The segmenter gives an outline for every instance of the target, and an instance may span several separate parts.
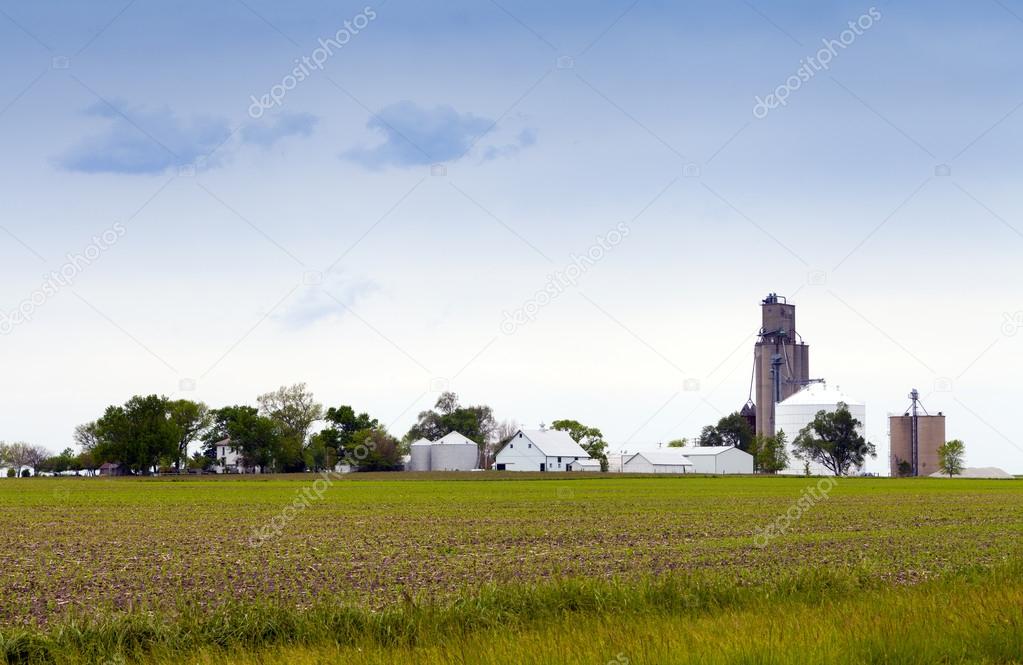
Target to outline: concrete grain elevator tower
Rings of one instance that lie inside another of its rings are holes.
[[[797,392],[809,382],[809,359],[808,346],[796,332],[795,307],[784,298],[772,292],[761,302],[762,324],[754,352],[754,374],[756,421],[756,433],[771,436],[776,434],[775,405]]]

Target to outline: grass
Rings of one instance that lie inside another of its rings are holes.
[[[301,610],[273,605],[240,605],[220,608],[208,614],[184,612],[171,621],[149,613],[67,620],[44,631],[16,630],[0,635],[0,652],[10,663],[182,662],[234,664],[290,662],[405,663],[620,663],[839,663],[872,662],[909,663],[965,662],[1014,662],[1023,657],[1023,560],[987,569],[965,569],[919,586],[890,587],[863,571],[800,569],[767,584],[739,585],[725,573],[711,571],[635,581],[563,581],[543,585],[491,588],[441,604],[409,602],[381,611],[325,604]]]
[[[112,662],[119,655],[144,662],[172,662],[185,651],[199,662],[611,662],[621,653],[632,662],[731,662],[802,662],[740,651],[773,640],[796,656],[840,639],[843,613],[861,612],[882,622],[875,630],[863,623],[859,644],[885,645],[882,655],[900,653],[890,626],[902,626],[916,607],[934,610],[930,629],[906,632],[907,645],[939,644],[933,622],[955,624],[998,642],[1012,613],[1004,608],[1019,599],[1023,544],[1023,487],[1017,481],[846,479],[765,547],[755,546],[755,534],[787,512],[813,480],[804,478],[635,477],[473,474],[361,474],[337,480],[282,521],[286,506],[311,487],[316,475],[282,477],[0,480],[0,652],[11,662]],[[697,649],[716,619],[750,627]],[[277,518],[280,529],[255,548],[250,539]],[[522,661],[511,658],[520,639],[535,646]],[[956,597],[968,615],[961,616],[940,602]],[[804,618],[803,634],[788,622],[791,615]],[[927,662],[876,657],[873,662]],[[549,652],[565,658],[543,661]]]

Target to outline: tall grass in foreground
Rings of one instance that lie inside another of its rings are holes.
[[[0,633],[0,656],[8,663],[105,663],[133,662],[278,663],[578,663],[682,663],[1023,662],[1023,561],[1013,561],[990,571],[966,570],[917,587],[887,587],[874,576],[858,571],[800,570],[765,585],[745,585],[723,573],[710,572],[634,582],[568,580],[539,586],[490,588],[443,605],[412,602],[379,611],[325,604],[302,610],[265,604],[234,605],[210,611],[184,607],[173,617],[141,612],[100,618],[71,619],[43,630],[17,629]]]

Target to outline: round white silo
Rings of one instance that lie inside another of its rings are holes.
[[[792,444],[802,429],[812,422],[818,412],[822,410],[830,412],[836,411],[839,401],[846,404],[852,416],[861,423],[858,432],[865,436],[866,413],[865,403],[844,393],[838,387],[832,388],[822,383],[813,383],[804,387],[798,392],[776,405],[776,431],[784,431],[786,437],[789,460],[788,468],[780,473],[802,475],[805,471],[803,462],[794,456]],[[810,472],[814,475],[831,475],[830,471],[821,464],[810,462]]]
[[[431,468],[431,453],[432,443],[428,440],[423,438],[413,442],[410,446],[410,461],[408,471],[429,471]]]
[[[479,449],[476,443],[456,432],[452,432],[433,444],[431,448],[430,468],[434,471],[470,471],[478,468]]]

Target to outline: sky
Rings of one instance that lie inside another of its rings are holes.
[[[221,405],[247,403],[280,385],[304,382],[326,406],[349,404],[373,414],[400,437],[444,389],[528,428],[568,417],[602,429],[613,451],[640,449],[697,432],[747,401],[761,298],[774,291],[796,304],[799,331],[810,345],[810,372],[867,404],[866,432],[880,453],[867,470],[887,470],[887,414],[903,412],[915,387],[928,411],[946,413],[948,436],[966,441],[966,464],[1023,472],[1023,442],[1016,416],[1023,351],[1023,203],[1018,185],[1023,129],[1023,1],[956,2],[568,1],[325,2],[97,0],[89,3],[0,1],[0,367],[0,440],[33,442],[56,452],[70,444],[73,428],[134,395],[156,393]]]

